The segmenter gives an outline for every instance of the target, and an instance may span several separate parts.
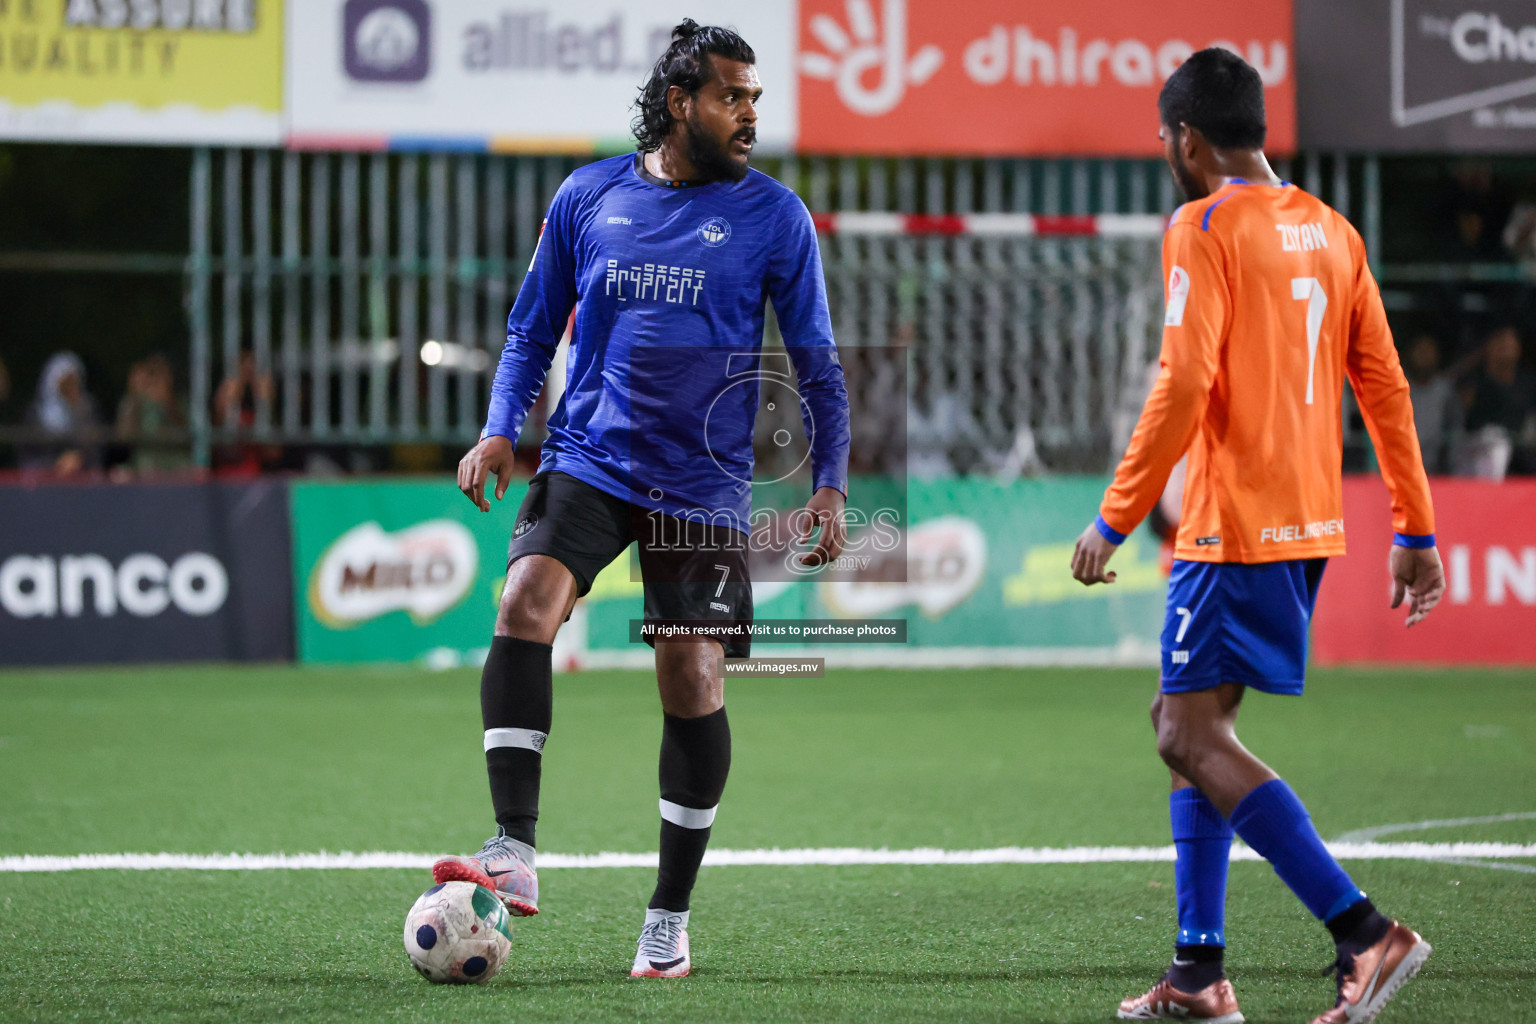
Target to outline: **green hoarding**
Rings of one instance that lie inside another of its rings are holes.
[[[463,654],[487,647],[505,568],[505,556],[512,517],[526,490],[516,484],[490,513],[481,513],[460,494],[452,477],[397,480],[296,483],[291,489],[298,654],[301,661],[311,663],[400,662]]]
[[[1068,567],[1074,539],[1097,507],[1105,481],[1095,478],[1059,478],[1000,484],[974,478],[908,485],[907,582],[772,582],[754,588],[758,618],[905,618],[909,643],[897,651],[886,645],[848,645],[829,650],[828,656],[847,664],[954,658],[980,662],[1155,662],[1165,585],[1156,546],[1143,531],[1129,539],[1112,565],[1119,577],[1115,585],[1086,589],[1072,581]],[[486,515],[462,498],[450,477],[394,482],[299,483],[292,488],[299,657],[312,663],[428,660],[439,664],[474,663],[487,645],[504,574],[507,538],[524,489],[515,487]],[[642,587],[621,558],[600,576],[572,623],[581,635],[570,659],[595,665],[645,660],[648,652],[630,642],[629,621],[641,616]],[[761,645],[758,654],[786,653],[788,649]]]

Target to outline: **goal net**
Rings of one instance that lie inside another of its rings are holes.
[[[909,354],[907,425],[910,471],[919,477],[979,474],[1008,477],[1041,472],[1102,472],[1111,465],[1124,404],[1138,409],[1146,390],[1147,366],[1157,358],[1163,301],[1159,246],[1165,222],[1156,215],[1039,216],[1008,213],[926,216],[879,213],[817,215],[835,332],[846,361],[860,359],[859,349],[904,348]],[[862,460],[878,462],[890,398],[888,374],[869,372],[850,375],[853,422],[865,426],[852,447]]]

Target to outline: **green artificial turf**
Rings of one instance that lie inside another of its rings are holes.
[[[1173,925],[1172,865],[1155,864],[705,868],[693,904],[694,977],[678,982],[632,981],[626,975],[652,873],[641,869],[553,869],[542,872],[542,915],[517,925],[512,960],[493,982],[476,989],[433,988],[407,968],[399,932],[406,908],[429,880],[423,871],[353,871],[0,873],[0,1020],[626,1020],[1111,1020],[1117,999],[1149,986],[1166,964]],[[461,851],[475,849],[490,829],[474,672],[223,668],[0,673],[0,855],[123,852]],[[1167,844],[1166,783],[1144,714],[1154,674],[1138,671],[833,672],[823,680],[733,680],[728,694],[736,761],[712,840],[717,847],[985,847]],[[1250,695],[1243,712],[1243,739],[1294,784],[1326,837],[1381,824],[1536,811],[1536,683],[1518,672],[1315,672],[1303,700]],[[1380,905],[1424,931],[1437,953],[1382,1021],[1524,1021],[1536,994],[1536,873],[1440,863],[1377,861],[1345,864]],[[661,722],[652,681],[640,673],[590,673],[558,678],[555,726],[546,753],[540,848],[562,853],[654,850],[657,834],[655,760]],[[1234,864],[1229,903],[1230,971],[1250,1022],[1306,1021],[1331,1001],[1328,937],[1262,863]],[[1392,840],[1536,842],[1536,819],[1391,835]]]

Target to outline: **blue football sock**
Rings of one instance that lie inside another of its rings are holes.
[[[1191,787],[1172,791],[1169,800],[1170,818],[1177,855],[1175,874],[1179,929],[1175,945],[1224,946],[1224,913],[1230,849],[1234,833],[1230,824],[1199,789]]]
[[[1276,873],[1317,918],[1327,921],[1362,899],[1364,895],[1324,847],[1305,807],[1284,780],[1274,779],[1255,788],[1236,806],[1230,821],[1238,836],[1270,863]]]

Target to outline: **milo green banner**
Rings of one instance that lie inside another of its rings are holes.
[[[834,665],[995,664],[1156,664],[1166,582],[1155,539],[1142,530],[1127,540],[1111,565],[1119,577],[1114,585],[1086,588],[1072,579],[1069,567],[1075,539],[1096,512],[1107,481],[1099,478],[1062,478],[998,483],[969,478],[908,485],[906,506],[911,523],[905,542],[905,568],[881,566],[878,554],[850,580],[754,584],[755,615],[760,619],[901,618],[907,620],[907,643],[843,645],[816,650]],[[585,603],[586,662],[590,664],[627,663],[628,621],[641,616],[642,588],[621,561],[600,576]],[[803,653],[804,649],[764,644],[754,638],[754,654]],[[851,531],[849,549],[871,550],[873,545],[857,545],[858,530]]]
[[[460,494],[452,478],[294,484],[291,489],[299,659],[311,663],[395,662],[425,660],[454,664],[488,647],[505,568],[505,557],[512,517],[526,488],[515,484],[492,513],[481,513]]]
[[[906,504],[910,522],[903,551],[905,566],[883,565],[875,553],[849,579],[758,583],[753,590],[759,619],[900,618],[908,621],[906,644],[844,644],[820,649],[829,665],[1155,663],[1166,581],[1155,542],[1142,530],[1127,541],[1113,564],[1118,582],[1088,589],[1071,580],[1069,565],[1074,539],[1095,512],[1105,481],[1094,478],[1062,478],[998,484],[974,478],[909,485]],[[306,662],[426,661],[434,665],[477,664],[487,647],[504,574],[508,534],[523,489],[515,486],[489,515],[480,513],[459,494],[451,477],[403,482],[300,483],[292,486],[299,656]],[[631,641],[630,621],[642,617],[642,586],[623,557],[601,574],[561,635],[556,658],[561,667],[650,664],[650,650]],[[802,653],[803,649],[755,641],[754,654]]]

